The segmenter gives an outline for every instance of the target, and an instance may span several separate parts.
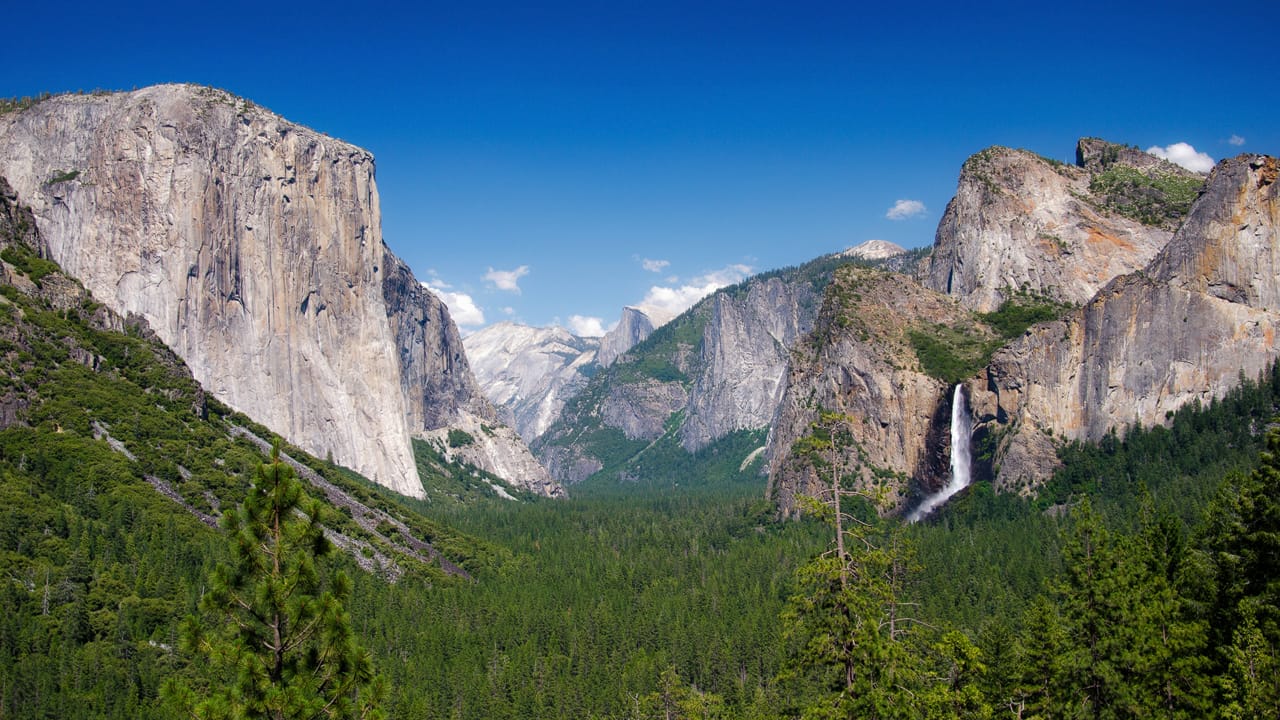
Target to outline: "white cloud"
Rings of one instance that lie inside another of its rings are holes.
[[[515,313],[515,309],[510,306],[507,306],[500,309],[505,315],[509,316],[513,316]]]
[[[926,207],[920,200],[900,199],[886,212],[886,218],[893,220],[902,220],[922,214],[926,211]]]
[[[485,323],[483,311],[475,303],[472,297],[466,293],[446,291],[442,288],[448,287],[448,283],[438,283],[434,286],[423,282],[423,286],[439,297],[449,309],[450,316],[457,325],[477,327]]]
[[[568,328],[574,335],[581,337],[600,337],[606,334],[606,330],[602,318],[587,316],[577,315],[573,315],[569,317]]]
[[[651,272],[658,273],[670,265],[670,262],[666,260],[659,260],[644,258],[642,261],[642,265],[644,269]]]
[[[1231,145],[1239,147],[1244,145],[1246,141],[1244,137],[1236,134],[1232,134],[1227,142]]]
[[[518,293],[521,293],[518,283],[519,279],[525,276],[529,273],[529,266],[523,265],[511,271],[496,270],[490,267],[484,277],[486,281],[490,282],[500,290]]]
[[[1154,146],[1147,149],[1146,152],[1160,158],[1167,160],[1194,172],[1207,172],[1211,170],[1216,162],[1206,153],[1196,151],[1194,147],[1184,142],[1178,142],[1165,147]]]
[[[687,283],[678,287],[652,286],[638,306],[653,318],[656,323],[661,324],[674,317],[690,307],[696,302],[719,289],[736,283],[748,277],[753,271],[752,267],[742,264],[735,264],[692,279]]]

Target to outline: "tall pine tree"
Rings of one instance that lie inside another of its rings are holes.
[[[922,680],[922,651],[911,631],[918,621],[911,615],[915,605],[903,599],[912,554],[899,528],[886,525],[869,510],[861,517],[852,512],[845,499],[853,496],[870,505],[881,499],[871,492],[847,488],[860,469],[846,459],[846,450],[854,443],[850,429],[854,420],[845,414],[822,412],[811,433],[796,444],[795,452],[812,466],[820,481],[817,496],[807,499],[807,510],[832,524],[832,546],[824,553],[796,571],[797,590],[784,614],[784,637],[793,650],[790,675],[814,677],[827,691],[802,711],[805,719],[855,717],[876,719],[920,717],[917,696]]]
[[[304,494],[292,468],[280,458],[278,443],[269,461],[257,468],[254,485],[240,510],[225,514],[222,522],[231,540],[231,561],[219,565],[210,576],[210,588],[201,601],[202,618],[190,617],[183,626],[183,650],[197,654],[206,664],[208,685],[194,689],[175,681],[166,686],[166,694],[193,717],[202,720],[242,719],[301,720],[336,718],[382,718],[379,703],[385,693],[384,683],[376,676],[368,653],[358,645],[343,605],[350,592],[350,581],[342,572],[324,570],[319,562],[334,550],[324,534],[320,504],[311,500],[303,509]]]

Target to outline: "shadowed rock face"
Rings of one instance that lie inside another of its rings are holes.
[[[1147,425],[1164,423],[1166,414],[1194,400],[1205,402],[1223,396],[1243,376],[1256,377],[1276,356],[1275,337],[1280,318],[1280,205],[1277,201],[1277,160],[1271,157],[1247,155],[1219,162],[1180,230],[1143,272],[1115,279],[1086,305],[1062,321],[1038,326],[992,359],[983,387],[973,387],[974,408],[980,420],[1012,429],[1003,444],[997,482],[1002,489],[1030,490],[1055,463],[1051,444],[1043,441],[1045,433],[1065,439],[1098,440],[1112,428],[1122,429],[1134,421]]]
[[[1194,185],[1200,177],[1151,155],[1098,140],[1085,139],[1078,145],[1080,167],[1054,163],[1028,151],[994,147],[970,157],[962,167],[958,188],[939,225],[931,258],[921,266],[920,280],[926,287],[954,296],[971,309],[983,312],[996,310],[1012,291],[1023,290],[1073,304],[1083,304],[1114,277],[1142,269],[1170,239],[1174,220],[1148,226],[1108,209],[1109,203],[1138,202],[1133,198],[1113,198],[1095,181],[1126,169],[1162,178],[1185,179]],[[1145,199],[1153,204],[1163,196]]]
[[[446,310],[383,245],[373,159],[368,152],[294,124],[221,91],[186,85],[165,85],[124,94],[57,97],[0,118],[0,169],[33,210],[52,257],[116,312],[143,316],[161,339],[183,357],[198,380],[219,399],[257,419],[313,454],[325,455],[409,496],[423,494],[408,439],[463,416],[496,417],[470,376],[459,338]],[[509,452],[529,454],[518,442]]]

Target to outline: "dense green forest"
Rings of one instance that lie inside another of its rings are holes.
[[[862,498],[837,507],[850,518],[839,550],[832,506],[801,522],[776,523],[756,468],[739,461],[762,438],[745,432],[695,457],[655,444],[642,460],[654,464],[651,482],[591,481],[566,500],[501,500],[423,443],[416,447],[425,476],[438,489],[421,502],[400,498],[325,462],[286,447],[301,469],[342,490],[344,502],[308,483],[298,501],[345,541],[348,551],[317,556],[317,573],[350,579],[315,588],[345,605],[352,631],[388,690],[382,707],[388,717],[441,718],[1146,717],[1267,717],[1280,703],[1280,439],[1264,440],[1280,401],[1280,374],[1273,371],[1207,406],[1189,406],[1170,417],[1171,427],[1133,428],[1096,444],[1063,447],[1064,467],[1034,501],[995,493],[981,481],[920,525],[879,518]],[[0,293],[0,602],[0,716],[18,718],[157,718],[177,715],[161,686],[208,687],[218,670],[184,641],[184,618],[213,622],[222,566],[233,566],[238,552],[229,532],[211,526],[214,516],[245,504],[267,459],[259,443],[271,433],[205,397],[178,360],[139,327],[114,318],[28,246],[18,243],[2,257],[13,280]]]

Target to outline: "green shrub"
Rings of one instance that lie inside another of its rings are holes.
[[[449,430],[447,438],[448,444],[451,448],[459,448],[470,445],[474,443],[474,437],[470,434],[460,429],[453,428]]]
[[[1203,178],[1156,171],[1147,174],[1134,168],[1122,165],[1113,165],[1092,179],[1089,190],[1109,209],[1148,225],[1159,226],[1172,226],[1186,216],[1204,183]]]
[[[939,324],[923,324],[907,332],[910,342],[925,373],[949,384],[954,384],[974,375],[984,367],[999,344],[988,340],[975,330],[970,330]]]
[[[998,310],[988,313],[982,313],[978,316],[1007,340],[1021,336],[1032,324],[1057,319],[1063,315],[1071,306],[1048,299],[1024,294],[1019,294],[1005,301]]]
[[[60,170],[56,170],[49,180],[45,184],[48,186],[64,182],[75,180],[80,175],[80,171],[76,170],[64,171]]]
[[[21,273],[37,284],[46,276],[59,270],[58,265],[51,261],[38,257],[31,249],[21,245],[13,245],[0,250],[0,258],[14,267]]]

